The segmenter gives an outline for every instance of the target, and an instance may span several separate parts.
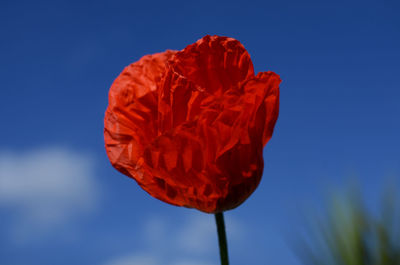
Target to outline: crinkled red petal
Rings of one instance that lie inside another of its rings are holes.
[[[255,77],[250,56],[239,42],[230,38],[214,36],[207,36],[179,52],[168,52],[146,57],[128,67],[116,80],[110,90],[109,106],[106,113],[105,126],[105,138],[107,151],[113,165],[123,173],[133,178],[151,195],[170,204],[195,208],[205,212],[213,213],[228,210],[236,207],[249,197],[256,188],[261,178],[263,169],[262,149],[271,137],[278,116],[279,104],[279,76],[271,72],[260,73]]]

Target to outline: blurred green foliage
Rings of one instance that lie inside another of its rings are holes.
[[[322,216],[313,218],[308,224],[295,249],[301,259],[302,263],[308,265],[400,265],[400,229],[399,212],[400,204],[393,186],[390,188],[386,189],[379,205],[377,213],[373,214],[366,207],[358,190],[353,189],[343,194],[337,194],[332,197],[325,212]]]

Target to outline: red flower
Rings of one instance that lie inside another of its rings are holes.
[[[214,213],[235,208],[248,198],[258,185],[263,171],[263,148],[272,135],[279,108],[279,76],[272,72],[262,72],[255,76],[250,56],[240,42],[232,38],[213,36],[206,36],[181,51],[168,51],[143,57],[138,61],[126,67],[114,82],[109,93],[109,105],[106,111],[104,135],[107,154],[113,166],[124,174],[136,180],[139,185],[152,196],[170,204],[198,209],[205,212]]]

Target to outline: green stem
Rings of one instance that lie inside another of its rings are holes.
[[[215,214],[215,218],[217,227],[219,246],[220,254],[221,265],[229,265],[227,244],[225,228],[224,217],[222,212]]]

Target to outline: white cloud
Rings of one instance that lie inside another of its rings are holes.
[[[153,256],[141,254],[132,254],[134,255],[130,255],[116,258],[104,264],[105,265],[214,265],[214,264],[196,260],[188,259],[181,260],[169,262],[164,259],[158,258],[156,258]]]
[[[214,221],[214,216],[212,215],[200,213],[197,213],[190,216],[179,228],[176,234],[177,248],[185,251],[188,253],[197,253],[201,254],[211,252],[217,245],[217,236],[216,227]]]
[[[194,253],[203,254],[212,252],[217,247],[217,233],[214,214],[206,214],[199,212],[193,212],[179,228],[176,233],[177,247],[178,248],[185,251],[190,254]],[[228,241],[240,241],[242,238],[244,229],[239,221],[231,216],[225,218],[226,234],[227,232]]]
[[[118,257],[103,265],[201,265],[216,265],[215,261],[219,261],[219,255],[217,239],[217,234],[214,216],[209,214],[188,210],[189,214],[182,218],[182,215],[175,216],[173,215],[167,217],[165,216],[155,215],[147,218],[141,230],[142,231],[141,238],[143,241],[143,248],[134,254],[132,253]],[[244,229],[240,222],[230,215],[226,220],[226,226],[228,234],[228,241],[241,241]],[[139,253],[151,253],[151,255],[144,255]]]
[[[169,234],[171,231],[169,227],[169,222],[160,216],[153,216],[149,218],[148,218],[144,224],[143,226],[142,233],[143,231],[142,236],[149,245],[154,246],[161,246],[168,240],[170,235]]]
[[[131,255],[117,258],[106,263],[103,265],[157,265],[161,264],[154,258],[150,256],[138,254],[139,255]]]
[[[11,209],[14,213],[14,231],[18,231],[19,237],[27,237],[29,233],[46,231],[64,224],[78,215],[92,210],[96,205],[98,190],[94,177],[94,164],[90,156],[68,149],[53,147],[21,152],[0,151],[0,207]]]
[[[156,215],[149,218],[144,223],[141,235],[148,246],[160,253],[165,252],[169,253],[174,252],[184,253],[190,255],[197,255],[210,254],[217,246],[217,236],[214,218],[213,215],[192,211],[191,213],[182,219],[177,219],[178,217],[165,217]],[[180,214],[179,218],[183,218]]]
[[[181,261],[174,262],[170,265],[213,265],[213,264],[199,261],[187,260],[179,260]]]

